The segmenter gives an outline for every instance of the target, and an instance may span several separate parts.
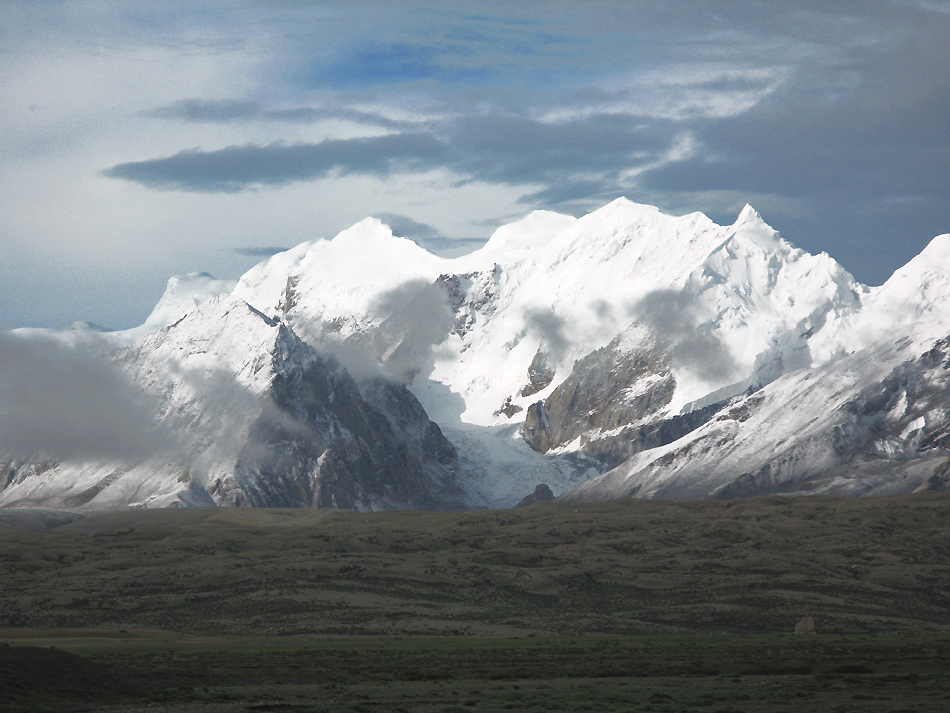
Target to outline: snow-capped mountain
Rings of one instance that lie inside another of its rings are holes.
[[[456,483],[458,454],[410,393],[398,383],[368,381],[361,388],[335,359],[319,355],[285,324],[272,320],[240,299],[222,294],[195,308],[170,325],[115,353],[113,359],[119,370],[151,397],[163,438],[156,452],[133,463],[103,459],[64,460],[44,459],[38,469],[36,459],[12,460],[4,467],[6,484],[0,496],[4,505],[81,508],[86,507],[197,505],[244,505],[294,507],[337,507],[358,510],[406,508],[441,509],[462,507],[464,495]]]
[[[950,234],[936,237],[925,250],[878,288],[865,289],[859,309],[851,311],[824,340],[837,346],[826,351],[824,359],[788,372],[763,387],[707,407],[698,425],[636,447],[642,432],[630,428],[622,437],[629,459],[564,496],[566,500],[603,499],[627,496],[679,498],[737,497],[768,493],[826,493],[842,495],[886,494],[922,490],[947,490],[950,471]],[[605,439],[590,435],[595,446]]]
[[[920,356],[911,340],[901,340],[889,346],[863,350],[815,369],[803,369],[786,375],[754,393],[726,402],[709,415],[705,423],[674,440],[643,450],[603,475],[588,481],[561,497],[566,501],[601,500],[628,496],[670,498],[731,498],[773,493],[784,494],[882,495],[923,490],[948,490],[950,475],[950,338],[943,338]]]
[[[143,324],[137,327],[113,334],[113,338],[130,343],[159,330],[177,320],[192,310],[219,295],[230,293],[237,283],[231,280],[218,280],[206,272],[194,272],[169,278],[165,291]]]
[[[828,491],[855,494],[940,487],[948,455],[943,418],[947,390],[941,358],[950,324],[950,236],[941,236],[880,288],[864,287],[827,254],[809,255],[786,242],[748,205],[730,226],[719,226],[700,213],[678,217],[621,198],[580,219],[540,210],[495,232],[483,247],[461,258],[438,258],[370,217],[329,240],[317,239],[266,259],[232,285],[198,273],[175,279],[143,327],[106,336],[116,347],[115,364],[159,404],[159,423],[177,439],[178,458],[137,463],[109,482],[114,464],[42,465],[27,460],[9,471],[0,506],[26,497],[49,505],[98,487],[92,502],[332,505],[352,508],[513,506],[544,484],[563,498],[648,497],[725,497],[766,492]]]

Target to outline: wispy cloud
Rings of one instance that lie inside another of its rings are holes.
[[[532,193],[533,198],[549,205],[605,193],[623,184],[619,177],[640,166],[653,165],[676,138],[668,129],[631,117],[616,115],[595,115],[563,122],[544,122],[523,117],[490,115],[443,122],[436,130],[396,133],[383,136],[338,140],[329,139],[317,144],[283,144],[232,146],[214,151],[188,150],[170,156],[117,165],[102,172],[105,176],[132,181],[157,189],[203,192],[232,192],[263,185],[278,186],[290,182],[322,179],[332,173],[385,175],[445,168],[453,172],[460,183],[472,180],[511,185],[548,185],[552,190]],[[222,112],[229,116],[239,113],[236,109]]]
[[[425,134],[396,134],[387,136],[341,140],[328,139],[317,144],[287,144],[280,142],[264,145],[231,146],[214,151],[186,150],[168,157],[120,164],[102,172],[105,176],[124,179],[157,189],[205,192],[233,192],[259,185],[280,185],[296,181],[322,178],[335,171],[341,174],[364,173],[385,176],[395,172],[425,170],[435,165],[445,155],[446,147],[432,136]]]
[[[388,225],[396,236],[418,239],[430,239],[439,237],[439,233],[433,226],[419,222],[407,216],[393,213],[383,212],[375,216]]]
[[[200,123],[276,122],[309,124],[330,119],[338,119],[388,129],[411,129],[418,123],[390,118],[379,112],[369,112],[347,107],[316,107],[302,106],[278,109],[268,108],[257,102],[237,99],[214,100],[194,98],[179,101],[145,112],[145,116],[161,119]]]
[[[1,72],[4,96],[0,141],[5,264],[0,265],[0,288],[11,303],[0,325],[55,324],[77,318],[130,327],[113,298],[87,297],[95,288],[130,305],[143,279],[159,289],[170,274],[206,269],[235,278],[250,261],[230,248],[334,233],[380,209],[425,219],[449,236],[479,235],[484,224],[498,225],[530,207],[581,214],[622,194],[672,212],[704,211],[720,222],[734,220],[736,208],[751,200],[786,238],[811,251],[826,250],[864,281],[878,282],[948,228],[950,21],[944,2],[916,0],[839,4],[800,0],[699,0],[488,3],[474,10],[470,3],[353,0],[346,3],[201,0],[182,6],[145,0],[44,3],[10,0],[0,4]],[[89,179],[104,169],[106,175],[156,190],[128,190],[118,181]],[[102,289],[100,273],[115,282]],[[690,136],[689,151],[676,150]]]
[[[260,247],[249,247],[233,248],[233,251],[238,254],[253,257],[268,257],[278,253],[286,251],[288,247],[264,246]]]
[[[735,360],[727,347],[704,325],[698,323],[697,306],[689,294],[671,290],[657,290],[649,293],[629,309],[630,314],[639,321],[651,327],[651,333],[657,335],[659,349],[669,355],[675,365],[682,367],[709,381],[722,383],[730,380],[736,372]]]

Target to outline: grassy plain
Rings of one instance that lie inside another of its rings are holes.
[[[928,494],[877,499],[767,498],[725,502],[623,501],[584,505],[543,504],[520,510],[449,513],[393,512],[361,515],[332,511],[210,509],[100,512],[67,522],[6,511],[0,518],[0,641],[0,710],[222,711],[253,710],[443,713],[510,711],[876,711],[947,711],[950,699],[950,495]],[[794,636],[794,625],[804,614],[814,617],[817,636]]]

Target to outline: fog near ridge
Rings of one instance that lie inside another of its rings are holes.
[[[143,391],[128,380],[110,360],[106,346],[93,342],[69,345],[48,336],[22,335],[0,332],[0,452],[15,458],[44,456],[59,460],[78,458],[114,458],[125,461],[137,461],[172,447],[172,438],[156,421],[156,407]]]

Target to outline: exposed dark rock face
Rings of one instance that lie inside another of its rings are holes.
[[[500,409],[494,414],[497,415],[503,414],[509,419],[518,413],[524,410],[521,406],[511,403],[511,397],[508,396]]]
[[[553,501],[555,498],[554,494],[546,484],[539,484],[535,489],[535,491],[521,500],[515,507],[520,508],[535,504],[536,503]]]
[[[935,471],[934,475],[929,478],[925,489],[929,491],[938,492],[946,492],[950,491],[950,458],[946,462]]]
[[[622,427],[620,431],[600,436],[582,437],[582,449],[584,453],[600,462],[605,469],[616,467],[632,456],[642,451],[669,444],[706,423],[723,408],[724,402],[719,402],[690,412],[656,420],[641,424]]]
[[[342,508],[361,511],[404,508],[445,510],[465,507],[464,495],[457,483],[458,459],[455,449],[403,384],[375,379],[360,386],[335,358],[321,356],[286,324],[266,316],[235,297],[221,297],[204,304],[174,324],[119,352],[115,358],[128,377],[154,398],[155,417],[172,445],[166,452],[135,461],[104,460],[78,466],[35,458],[20,461],[0,460],[0,493],[17,505],[76,508],[89,507],[211,505]]]
[[[415,396],[405,386],[382,379],[373,379],[361,384],[361,393],[367,406],[372,412],[385,418],[397,442],[397,448],[412,470],[418,462],[422,476],[421,488],[412,494],[413,500],[418,503],[415,507],[435,510],[462,507],[463,493],[458,487],[456,479],[459,469],[458,454],[456,448],[444,435],[440,427],[431,420]],[[379,431],[385,434],[386,428],[380,423]]]
[[[796,386],[766,387],[756,393],[736,398],[674,450],[641,465],[637,471],[620,467],[584,488],[597,493],[596,499],[646,492],[654,498],[703,498],[733,499],[770,494],[824,493],[853,496],[915,491],[946,491],[950,483],[950,337],[936,341],[926,353],[898,364],[875,383],[856,388],[836,409],[820,411],[835,389],[849,390],[849,369],[859,368],[848,363],[832,364],[816,374],[792,374],[783,380]],[[798,407],[813,415],[805,424],[792,428],[783,423],[784,411]],[[811,401],[786,402],[782,396],[809,382],[815,386]],[[763,447],[763,428],[774,445]]]
[[[58,461],[40,455],[33,458],[8,458],[0,462],[0,491],[11,485],[21,482],[33,477],[41,476],[46,472],[54,469],[59,465]]]
[[[488,318],[494,313],[496,306],[497,283],[501,273],[501,268],[495,265],[493,270],[454,275],[444,274],[439,276],[435,284],[445,289],[448,297],[448,303],[455,317],[453,332],[462,338],[471,330],[480,314]]]
[[[899,459],[924,451],[950,449],[950,372],[950,336],[939,340],[918,359],[901,365],[879,384],[866,388],[858,398],[846,405],[846,413],[853,415],[853,425],[847,422],[836,435],[835,449],[846,452],[857,452]]]
[[[219,491],[231,504],[276,507],[328,507],[361,510],[401,508],[448,509],[462,507],[462,494],[454,482],[458,466],[456,451],[405,386],[377,379],[366,383],[362,392],[347,371],[334,360],[318,356],[283,325],[274,356],[275,376],[259,417],[252,425],[235,467],[235,484]]]
[[[555,371],[549,364],[546,355],[540,347],[528,368],[528,382],[521,392],[521,396],[525,397],[530,396],[541,391],[551,384],[555,375]]]
[[[530,405],[526,412],[526,418],[522,432],[524,438],[528,444],[541,453],[547,453],[555,444],[548,414],[543,401],[539,401]]]
[[[530,446],[543,453],[581,437],[584,453],[597,458],[603,458],[612,463],[618,458],[623,459],[645,447],[652,447],[669,434],[691,426],[696,419],[678,419],[667,425],[651,423],[643,426],[631,427],[663,409],[671,400],[676,384],[664,354],[651,350],[631,351],[622,349],[619,336],[607,346],[592,353],[575,364],[571,374],[544,402],[537,402],[527,409],[524,436]],[[650,445],[628,446],[623,443],[639,437],[647,439]]]

